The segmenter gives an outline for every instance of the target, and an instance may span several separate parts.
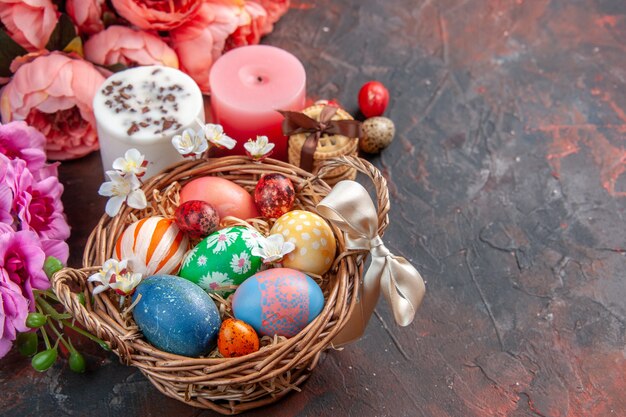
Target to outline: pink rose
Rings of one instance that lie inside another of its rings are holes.
[[[46,257],[37,236],[34,232],[26,231],[21,231],[13,233],[4,233],[0,234],[0,275],[5,282],[9,282],[17,285],[23,295],[29,302],[29,307],[30,311],[34,311],[35,307],[33,289],[47,290],[50,286],[50,283],[42,268]]]
[[[180,64],[180,69],[192,77],[204,92],[209,92],[209,71],[213,63],[222,53],[227,37],[237,29],[239,20],[238,15],[241,8],[232,4],[208,3],[203,3],[195,18],[187,24],[170,32],[172,45],[178,56]]]
[[[179,64],[177,55],[169,46],[158,37],[149,33],[135,30],[122,26],[111,26],[105,30],[92,36],[84,45],[86,59],[96,64],[106,66],[120,63],[127,66],[138,65],[161,65],[178,68]]]
[[[275,23],[289,10],[290,0],[256,0],[266,10],[267,16],[267,20],[264,27],[262,31],[262,35],[272,32],[274,23]]]
[[[238,26],[234,33],[231,34],[227,40],[225,49],[228,50],[241,46],[258,44],[266,26],[267,20],[267,14],[264,8],[256,2],[250,1],[246,1],[241,13],[240,12]]]
[[[8,279],[6,273],[0,273],[0,358],[4,357],[12,347],[12,343],[16,338],[18,332],[23,332],[29,330],[25,324],[27,315],[29,314],[28,302],[22,294],[19,286]]]
[[[147,30],[155,30],[166,31],[180,26],[192,20],[203,2],[196,0],[112,0],[113,6],[120,15],[139,28]]]
[[[0,0],[0,19],[6,28],[8,33],[16,42],[29,51],[33,51],[44,49],[57,23],[59,14],[51,0]]]
[[[106,0],[66,0],[66,11],[76,25],[77,25],[80,32],[89,35],[102,31],[105,28],[102,20],[103,6]]]
[[[46,138],[37,130],[29,126],[24,121],[15,121],[4,125],[0,125],[0,153],[11,159],[21,159],[25,161],[28,169],[32,172],[36,172],[45,166],[46,156],[44,149]]]
[[[61,160],[78,158],[98,149],[96,126],[92,108],[93,99],[104,78],[91,63],[57,52],[40,56],[18,68],[10,82],[5,86],[0,97],[0,113],[4,124],[14,120],[24,120],[47,137],[46,149],[48,158]]]

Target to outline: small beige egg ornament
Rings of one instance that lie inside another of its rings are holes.
[[[392,141],[395,134],[395,125],[391,119],[384,117],[373,117],[365,120],[362,124],[362,136],[359,140],[359,148],[364,152],[374,154],[378,153],[389,145]]]

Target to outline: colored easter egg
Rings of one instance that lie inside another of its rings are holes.
[[[182,278],[170,275],[156,275],[143,280],[137,287],[132,299],[135,304],[133,311],[133,316],[139,328],[148,342],[159,349],[168,352],[184,356],[197,357],[208,353],[214,348],[221,323],[220,315],[214,302],[200,287]]]
[[[251,218],[258,217],[259,215],[252,196],[243,188],[234,182],[218,177],[205,176],[195,179],[189,182],[182,187],[180,191],[180,202],[181,204],[191,200],[202,200],[214,206],[222,219],[227,216],[233,216],[243,220]]]
[[[262,264],[262,258],[252,255],[251,251],[259,246],[259,240],[263,237],[256,230],[241,226],[233,226],[216,231],[203,240],[186,255],[179,273],[180,276],[197,284],[207,291],[217,293],[225,297],[231,294],[235,290],[234,286],[241,284],[244,280],[257,272]]]
[[[259,350],[259,339],[254,329],[248,324],[240,320],[229,318],[223,321],[218,336],[218,350],[223,357],[237,357],[246,355],[255,352]]]
[[[239,286],[232,299],[232,309],[236,318],[250,324],[259,334],[271,336],[275,334],[287,337],[292,337],[298,333],[319,315],[324,305],[324,297],[321,289],[313,279],[301,272],[287,268],[275,268],[260,272],[251,277]]]
[[[395,134],[395,125],[391,119],[384,117],[373,117],[366,120],[362,123],[362,136],[359,141],[359,147],[362,151],[373,154],[378,153],[383,149],[390,145]]]
[[[292,209],[295,199],[295,190],[293,184],[290,179],[279,173],[271,173],[262,176],[255,188],[254,199],[261,215],[267,218],[278,218]]]
[[[198,200],[191,200],[182,204],[176,209],[175,214],[176,222],[180,229],[187,233],[193,238],[205,237],[214,231],[219,227],[220,218],[216,209],[210,204],[204,201]]]
[[[282,262],[283,266],[318,275],[324,274],[330,268],[335,257],[336,241],[331,228],[323,218],[314,213],[301,210],[295,210],[285,214],[277,219],[269,234],[281,233],[286,240],[295,244],[295,250],[285,256]]]
[[[389,92],[383,84],[377,81],[369,81],[362,86],[358,95],[358,101],[361,112],[367,117],[381,116],[384,112],[389,102]]]
[[[189,240],[172,219],[167,219],[160,216],[146,217],[128,226],[117,241],[114,254],[118,260],[128,259],[129,269],[133,272],[141,273],[145,276],[157,274],[176,274],[189,247]]]

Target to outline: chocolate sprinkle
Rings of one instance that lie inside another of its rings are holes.
[[[131,127],[127,130],[127,134],[130,136],[140,130],[140,129],[136,122],[132,122]]]
[[[128,83],[124,85],[123,81],[113,81],[101,90],[103,95],[110,98],[105,101],[105,106],[117,113],[139,113],[143,115],[150,114],[151,110],[163,114],[159,120],[153,120],[153,117],[144,116],[137,118],[140,120],[129,121],[130,125],[126,132],[130,136],[144,129],[154,127],[158,128],[152,134],[163,134],[167,131],[174,131],[180,129],[183,125],[174,117],[169,115],[173,112],[179,112],[179,100],[190,95],[186,92],[181,94],[177,93],[185,90],[178,84],[159,86],[153,81],[146,81],[141,84],[140,92],[146,95],[129,93],[134,89],[133,84]],[[161,70],[157,69],[152,71],[152,75],[158,74]],[[166,76],[166,81],[170,80]]]

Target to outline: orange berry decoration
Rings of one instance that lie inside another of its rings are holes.
[[[255,352],[259,350],[259,339],[257,334],[251,326],[243,321],[232,318],[225,319],[221,326],[218,337],[218,350],[223,357],[237,357],[246,355]]]

